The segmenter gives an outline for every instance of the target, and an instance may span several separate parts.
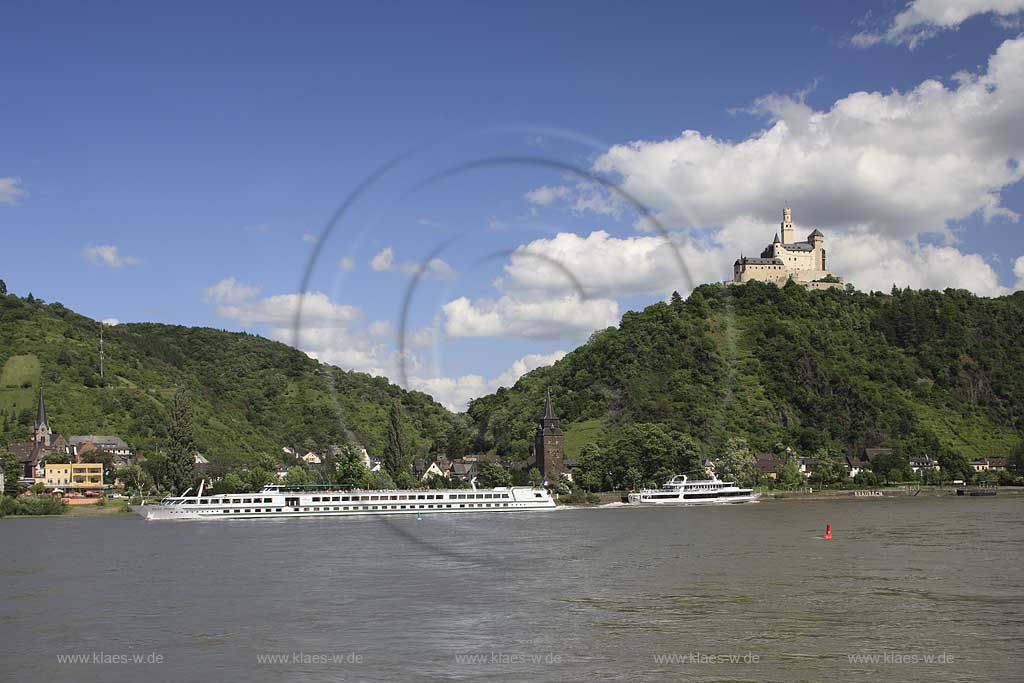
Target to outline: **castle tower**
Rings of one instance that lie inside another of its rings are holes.
[[[48,424],[45,407],[43,389],[40,387],[37,411],[37,415],[34,427],[34,441],[38,444],[48,448],[51,444],[52,431]]]
[[[787,245],[792,245],[796,240],[794,233],[795,231],[793,225],[793,209],[786,207],[782,211],[782,244]]]
[[[791,244],[795,242],[794,231],[794,225],[792,219],[792,209],[788,206],[783,209],[783,220],[781,224],[782,240],[783,244]]]
[[[555,414],[549,389],[547,395],[544,415],[539,425],[534,444],[535,464],[540,471],[543,477],[551,482],[557,482],[564,470],[564,454],[563,433],[560,427],[560,420]]]
[[[823,247],[823,235],[819,230],[815,229],[807,236],[807,242],[813,245],[813,249],[815,264],[816,268],[825,272],[825,251]]]

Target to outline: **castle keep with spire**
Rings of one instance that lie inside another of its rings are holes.
[[[560,427],[560,421],[554,410],[549,388],[547,394],[544,414],[541,420],[535,437],[534,450],[534,462],[544,478],[552,482],[556,482],[565,470],[564,461],[564,452],[563,433]]]
[[[815,228],[804,241],[796,241],[791,207],[783,208],[783,219],[780,227],[781,237],[776,233],[773,242],[762,251],[760,257],[755,258],[742,256],[734,262],[734,283],[742,283],[753,280],[768,282],[781,286],[792,280],[809,288],[822,289],[842,286],[842,281],[826,269],[826,252],[824,248],[824,235]]]

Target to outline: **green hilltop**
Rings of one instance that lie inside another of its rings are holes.
[[[1008,454],[1020,442],[1024,421],[1024,292],[996,299],[980,298],[961,290],[870,293],[838,290],[810,291],[795,285],[782,288],[755,282],[740,286],[699,286],[685,302],[678,298],[624,315],[619,326],[602,330],[556,364],[526,374],[513,386],[473,401],[466,415],[452,414],[424,393],[406,391],[381,378],[325,365],[284,344],[246,333],[146,323],[104,327],[105,378],[99,378],[99,323],[57,304],[9,295],[0,298],[0,444],[28,437],[39,387],[45,386],[49,419],[58,433],[117,433],[142,453],[159,450],[166,441],[167,409],[175,392],[183,389],[193,406],[198,447],[214,464],[246,464],[263,455],[280,456],[282,446],[309,449],[347,443],[362,445],[379,457],[387,444],[389,413],[396,405],[416,457],[457,456],[476,449],[522,460],[528,456],[546,389],[550,387],[565,433],[567,457],[576,458],[591,443],[615,444],[632,424],[678,440],[691,456],[715,457],[737,436],[759,451],[791,446],[801,452],[855,453],[867,447],[892,446],[910,455],[954,454],[966,458]]]
[[[809,455],[823,448],[835,453],[856,453],[867,447],[892,446],[909,455],[976,457],[1007,454],[1020,442],[1024,421],[1024,292],[996,299],[980,298],[961,290],[866,293],[836,289],[813,292],[793,284],[782,288],[753,281],[743,286],[707,285],[697,288],[686,301],[679,298],[624,315],[619,326],[594,333],[589,341],[552,366],[527,373],[513,387],[473,401],[468,411],[476,426],[476,447],[523,459],[528,452],[545,391],[549,386],[564,426],[567,457],[575,457],[591,442],[615,443],[627,426],[650,422],[705,457],[717,457],[733,438],[744,437],[751,448],[768,451],[788,446]]]
[[[38,388],[44,387],[50,424],[59,434],[119,434],[137,451],[145,453],[160,449],[166,441],[167,409],[175,392],[182,389],[193,407],[198,448],[211,462],[228,465],[250,463],[263,454],[278,458],[284,445],[306,450],[344,443],[366,446],[371,455],[381,456],[386,442],[389,409],[396,403],[415,454],[427,457],[438,454],[461,455],[470,443],[471,429],[465,416],[452,414],[424,393],[406,391],[382,378],[346,371],[321,363],[284,344],[245,333],[158,324],[125,324],[104,327],[104,378],[99,373],[100,324],[57,303],[45,304],[37,299],[0,294],[0,448],[9,441],[27,438],[34,418]]]

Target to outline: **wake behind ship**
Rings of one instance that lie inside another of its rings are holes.
[[[204,495],[202,484],[196,494],[165,498],[159,504],[131,506],[133,510],[148,520],[238,519],[325,516],[390,515],[436,513],[511,512],[554,509],[556,504],[546,489],[533,487],[500,487],[492,489],[404,490],[341,490],[327,486],[288,487],[280,485],[267,485],[259,493]]]

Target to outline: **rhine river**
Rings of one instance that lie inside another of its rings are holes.
[[[1010,681],[1024,676],[1024,495],[989,498],[923,498],[767,502],[745,506],[669,509],[564,509],[551,512],[379,518],[146,522],[134,516],[0,520],[0,679],[8,681],[660,681]],[[826,522],[833,524],[834,540],[821,539]]]

